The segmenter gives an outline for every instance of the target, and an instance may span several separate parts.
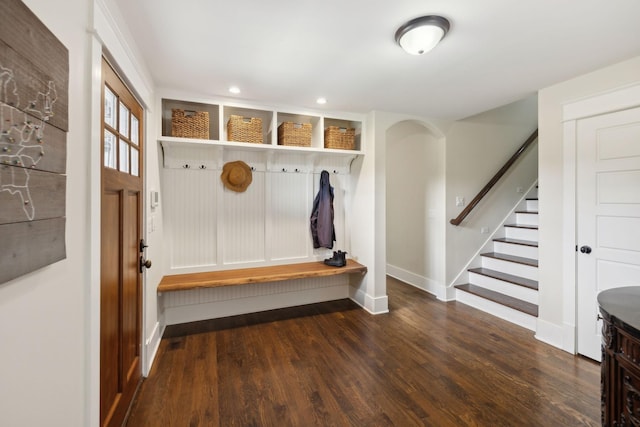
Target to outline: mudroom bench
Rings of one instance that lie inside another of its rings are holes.
[[[364,275],[367,271],[367,267],[349,258],[345,267],[332,267],[320,262],[297,263],[273,266],[237,269],[172,275],[164,276],[158,286],[158,293],[181,291],[200,288],[210,288],[260,283],[265,283],[298,279],[322,277],[347,274],[359,274]]]

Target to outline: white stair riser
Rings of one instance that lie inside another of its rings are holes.
[[[538,205],[538,200],[526,200],[526,210],[531,211],[536,211],[540,210],[538,209],[539,203]]]
[[[505,227],[505,234],[507,238],[510,238],[523,240],[538,241],[538,229],[528,229],[512,227]]]
[[[501,272],[537,281],[538,279],[538,271],[537,267],[530,266],[483,256],[482,259],[482,267]]]
[[[516,223],[522,225],[538,225],[538,214],[536,213],[516,213]]]
[[[502,242],[494,242],[494,252],[506,254],[528,258],[534,259],[538,259],[538,248],[530,246],[514,244]]]
[[[538,294],[537,290],[528,288],[518,285],[482,275],[476,273],[470,272],[469,277],[469,282],[474,285],[478,286],[534,304],[538,305]]]
[[[485,299],[461,290],[456,290],[456,300],[462,303],[483,311],[500,318],[528,329],[532,331],[536,331],[537,320],[535,317]]]

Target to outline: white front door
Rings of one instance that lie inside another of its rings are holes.
[[[577,121],[577,279],[578,353],[596,360],[601,360],[601,324],[597,319],[598,309],[596,297],[599,292],[606,289],[625,286],[640,285],[640,107],[584,119]]]

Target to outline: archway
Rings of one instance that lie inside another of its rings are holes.
[[[436,295],[443,286],[445,278],[445,167],[445,141],[440,131],[423,122],[414,120],[406,120],[395,123],[386,129],[385,136],[385,222],[384,226],[385,240],[385,270],[387,274]]]

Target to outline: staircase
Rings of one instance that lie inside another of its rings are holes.
[[[503,237],[494,238],[492,242],[493,249],[480,255],[480,267],[468,269],[468,283],[456,285],[456,300],[479,309],[526,328],[535,331],[538,312],[538,204],[536,187],[514,211],[512,223],[506,223],[503,227]]]

